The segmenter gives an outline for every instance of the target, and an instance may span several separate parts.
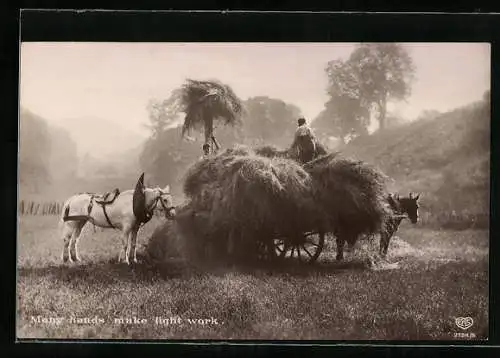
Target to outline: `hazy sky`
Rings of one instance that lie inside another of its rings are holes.
[[[104,118],[119,123],[128,129],[144,131],[140,125],[147,122],[146,106],[150,98],[167,98],[171,91],[182,84],[186,78],[201,79],[216,78],[230,85],[242,99],[259,95],[265,95],[285,100],[299,106],[307,118],[312,119],[321,111],[327,98],[325,93],[327,78],[323,68],[329,60],[347,57],[353,49],[353,44],[343,43],[23,43],[21,50],[21,84],[20,93],[21,105],[41,116],[56,123],[69,118],[82,117]],[[434,109],[444,111],[478,100],[490,85],[490,45],[485,43],[406,43],[417,69],[417,79],[413,87],[413,93],[407,103],[400,103],[396,108],[399,113],[410,118],[417,116],[423,109]]]

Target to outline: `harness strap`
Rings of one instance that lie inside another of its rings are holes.
[[[96,231],[95,222],[93,218],[92,219],[91,214],[90,216],[93,207],[93,203],[95,195],[96,194],[91,194],[90,200],[88,208],[88,220],[92,223],[94,231],[94,234]]]
[[[63,219],[64,222],[69,221],[78,221],[89,220],[89,216],[83,215],[74,215],[72,216],[64,216]]]
[[[105,205],[103,205],[101,204],[105,218],[106,218],[107,222],[111,228],[117,229],[116,228],[111,222],[108,215],[107,214],[106,210]]]
[[[96,232],[95,223],[95,219],[91,216],[91,212],[93,208],[93,204],[95,199],[95,194],[88,193],[86,193],[90,195],[90,201],[87,210],[88,211],[87,215],[63,216],[63,221],[80,221],[84,220],[89,221],[93,224],[94,228],[94,232]],[[116,229],[116,228],[111,222],[105,208],[106,206],[107,205],[97,202],[97,204],[101,205],[105,217],[107,222],[110,227]]]
[[[90,200],[88,208],[88,215],[90,218],[90,214],[93,207],[94,194],[91,194],[90,199]]]

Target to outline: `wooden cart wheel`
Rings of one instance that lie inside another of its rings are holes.
[[[312,263],[317,260],[323,249],[325,241],[325,233],[307,232],[299,235],[292,239],[290,238],[282,238],[274,240],[276,253],[277,257],[282,258],[289,258],[296,259],[304,263]]]

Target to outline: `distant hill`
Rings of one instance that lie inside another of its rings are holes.
[[[139,158],[144,143],[142,137],[130,132],[106,120],[96,119],[85,120],[81,119],[75,119],[55,124],[22,107],[20,115],[20,143],[19,164],[20,176],[19,180],[20,188],[20,197],[33,199],[37,198],[41,200],[62,200],[73,193],[81,191],[107,191],[117,187],[123,190],[132,188],[140,174]]]
[[[429,119],[423,119],[407,124],[403,124],[380,133],[355,139],[341,149],[343,153],[376,165],[394,180],[391,188],[405,195],[410,191],[422,193],[421,202],[423,220],[431,220],[444,216],[464,221],[481,222],[486,226],[489,215],[490,136],[490,110],[488,102],[478,102]]]
[[[78,164],[76,143],[73,140],[71,136],[67,131],[49,123],[47,120],[24,108],[21,108],[20,117],[20,136],[19,165],[20,175],[19,179],[21,196],[28,195],[36,195],[44,192],[52,185],[56,186],[63,182],[72,180],[75,176]]]
[[[81,157],[87,153],[93,157],[105,160],[107,156],[116,156],[117,154],[125,152],[140,145],[145,138],[138,133],[134,133],[111,121],[106,119],[89,117],[83,118],[74,118],[63,121],[58,124],[62,127],[66,129],[71,135],[78,147],[78,155]]]

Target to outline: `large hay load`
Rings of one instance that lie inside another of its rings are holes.
[[[188,252],[197,254],[196,259],[203,255],[205,247],[210,246],[219,259],[239,253],[249,258],[259,254],[257,250],[275,245],[274,238],[292,239],[308,232],[331,232],[347,241],[355,240],[359,235],[376,233],[387,213],[384,205],[385,185],[385,176],[374,168],[362,162],[344,158],[338,153],[326,154],[303,166],[291,159],[284,157],[284,152],[271,147],[260,148],[254,151],[245,147],[235,147],[210,158],[200,160],[190,168],[185,178],[184,191],[189,200],[178,214],[177,225]],[[315,260],[321,250],[322,244],[315,256],[308,253]],[[291,243],[287,250],[294,249]]]

